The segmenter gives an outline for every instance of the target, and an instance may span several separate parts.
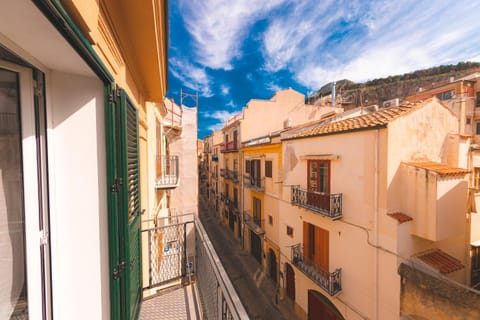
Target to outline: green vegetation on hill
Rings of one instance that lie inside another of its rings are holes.
[[[396,98],[403,98],[409,95],[415,94],[419,87],[427,88],[434,85],[448,82],[450,77],[459,78],[480,70],[480,63],[472,62],[460,62],[455,65],[443,65],[400,75],[396,75],[370,80],[363,83],[356,83],[347,79],[341,80],[336,82],[336,93],[341,95],[342,98],[352,102],[351,107],[356,107],[365,103],[382,105],[383,101]],[[322,87],[313,95],[307,98],[307,101],[314,101],[319,98],[331,94],[331,89],[332,83],[330,82]]]

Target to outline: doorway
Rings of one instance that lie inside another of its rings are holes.
[[[28,319],[48,319],[50,312],[50,252],[48,242],[48,206],[46,158],[45,115],[42,90],[39,85],[43,84],[43,74],[39,71],[0,59],[0,232],[0,255],[2,259],[0,266],[0,317]],[[38,77],[37,82],[38,86],[34,89],[34,77]],[[0,47],[0,57],[7,51]],[[19,64],[21,59],[17,57]]]

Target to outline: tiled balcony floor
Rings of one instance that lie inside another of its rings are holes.
[[[178,320],[183,319],[187,320],[202,319],[199,305],[200,301],[195,287],[195,283],[185,286],[176,286],[162,291],[157,295],[151,298],[146,298],[142,303],[139,320]]]

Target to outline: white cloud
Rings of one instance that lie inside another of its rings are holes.
[[[214,119],[217,121],[212,125],[208,126],[208,129],[214,131],[221,129],[224,126],[228,119],[237,114],[238,114],[238,111],[232,111],[232,112],[224,110],[217,110],[216,112],[210,113],[206,112],[202,112],[202,117]]]
[[[223,84],[222,84],[220,88],[221,91],[224,96],[229,94],[230,90],[231,89],[227,86]]]
[[[282,69],[290,69],[297,81],[311,89],[317,89],[327,82],[346,78],[355,81],[361,81],[396,74],[400,74],[436,65],[454,63],[464,60],[479,60],[480,52],[480,20],[478,16],[480,3],[469,1],[449,1],[435,2],[423,0],[408,0],[402,1],[380,0],[367,2],[322,2],[321,6],[315,1],[306,3],[302,1],[292,3],[294,9],[281,16],[272,19],[263,38],[263,54],[266,62],[264,67],[268,71],[276,71]],[[356,27],[345,34],[337,35],[339,25]]]
[[[176,58],[170,58],[169,61],[170,71],[172,75],[182,82],[182,86],[186,87],[199,92],[203,97],[212,97],[213,94],[210,88],[210,81],[206,72],[204,69],[197,67],[188,62],[180,60]]]
[[[282,90],[282,88],[278,85],[272,82],[266,84],[266,89],[272,91],[276,93],[277,92]]]
[[[231,61],[235,58],[241,55],[240,48],[242,40],[247,36],[250,26],[258,19],[286,0],[272,0],[268,1],[248,0],[239,1],[219,0],[183,0],[179,3],[184,17],[185,25],[188,31],[193,37],[196,49],[195,55],[198,62],[213,69],[221,69],[228,70],[232,69]]]

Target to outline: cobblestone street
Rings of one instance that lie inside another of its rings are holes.
[[[240,244],[226,226],[220,223],[216,217],[214,211],[208,206],[207,202],[201,195],[199,200],[200,218],[212,242],[219,257],[248,313],[251,319],[295,319],[293,310],[287,301],[279,301],[276,304],[276,286],[261,270],[260,266],[256,260],[245,251],[241,249]]]

